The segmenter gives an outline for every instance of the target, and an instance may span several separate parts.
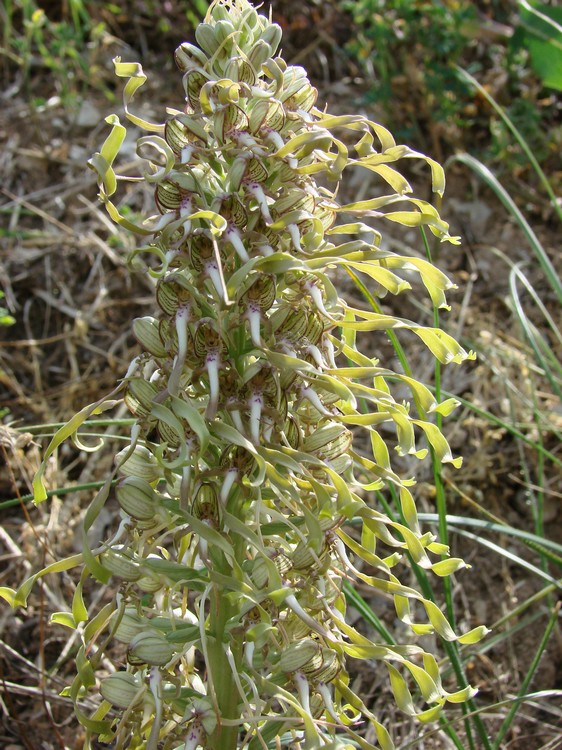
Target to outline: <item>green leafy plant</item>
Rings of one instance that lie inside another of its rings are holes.
[[[449,151],[463,147],[463,131],[469,131],[478,147],[478,154],[486,163],[495,158],[499,168],[509,171],[519,171],[525,159],[504,149],[509,137],[501,120],[490,120],[490,139],[480,131],[488,131],[487,112],[465,77],[457,71],[459,66],[467,71],[468,77],[486,74],[486,88],[495,92],[536,151],[541,163],[547,159],[557,138],[557,112],[552,90],[560,90],[562,10],[543,3],[514,0],[503,4],[493,3],[486,13],[478,11],[477,4],[465,1],[439,0],[433,3],[422,0],[360,0],[346,4],[358,30],[347,47],[364,68],[369,86],[365,96],[383,107],[388,121],[399,132],[404,132],[410,140],[425,143],[429,139],[436,154],[440,154],[441,144]]]
[[[31,86],[31,70],[41,68],[48,70],[51,75],[48,83],[42,85],[41,98],[45,99],[54,94],[59,95],[68,102],[84,84],[99,86],[92,74],[88,48],[98,43],[105,30],[103,22],[96,23],[82,0],[71,0],[59,21],[53,21],[45,11],[32,0],[8,1],[1,11],[4,24],[3,45],[0,51],[7,59],[18,66],[23,72],[26,84]]]
[[[512,40],[512,45],[517,48],[526,48],[529,52],[532,66],[541,79],[544,86],[562,92],[562,9],[539,2],[527,2],[527,0],[518,0],[519,17],[517,29]]]
[[[135,320],[132,329],[142,349],[113,393],[82,410],[54,435],[34,482],[35,502],[48,498],[43,476],[48,459],[69,436],[86,449],[78,433],[93,418],[124,400],[134,419],[127,446],[116,455],[114,467],[85,514],[82,552],[39,571],[17,590],[0,589],[12,606],[24,605],[39,576],[83,565],[70,611],[55,614],[55,621],[83,631],[83,643],[77,655],[77,676],[68,691],[87,733],[118,748],[234,750],[238,748],[373,748],[360,730],[362,721],[370,722],[381,748],[393,748],[391,734],[354,691],[348,673],[349,659],[372,659],[385,665],[398,708],[424,722],[437,718],[447,702],[462,703],[475,693],[467,684],[448,693],[442,683],[436,658],[419,646],[369,638],[347,623],[345,588],[357,582],[393,600],[397,615],[416,636],[437,633],[448,644],[477,642],[486,631],[482,626],[458,636],[433,600],[399,580],[402,566],[444,578],[465,564],[448,556],[448,548],[419,526],[411,477],[402,478],[391,453],[423,459],[430,449],[435,462],[459,465],[438,425],[459,403],[453,398],[439,399],[410,373],[395,371],[359,350],[358,333],[408,331],[421,339],[439,363],[460,363],[470,355],[443,330],[380,312],[378,299],[411,289],[409,279],[419,277],[435,307],[445,307],[450,281],[431,262],[382,249],[380,232],[365,222],[383,220],[427,228],[440,240],[457,242],[432,204],[411,196],[412,188],[394,166],[400,158],[422,159],[429,166],[434,193],[444,192],[444,171],[435,161],[396,142],[385,128],[358,115],[333,116],[315,107],[317,93],[302,70],[276,56],[282,31],[244,0],[215,0],[196,34],[197,45],[182,43],[175,56],[187,92],[184,109],[168,108],[165,124],[148,123],[130,110],[131,100],[146,78],[140,65],[115,59],[116,75],[125,78],[124,101],[128,120],[149,132],[136,143],[146,168],[139,178],[153,190],[158,214],[136,224],[114,196],[121,180],[113,167],[126,132],[116,114],[106,118],[112,132],[90,163],[99,176],[100,197],[114,221],[146,240],[130,260],[157,281],[155,313]],[[343,171],[360,167],[377,174],[385,188],[376,198],[342,204],[336,198]],[[341,271],[374,287],[371,309],[356,308],[337,294],[332,277]],[[87,536],[113,489],[122,513],[112,537],[91,548]],[[118,586],[115,598],[90,617],[82,593],[89,577]],[[403,516],[399,520],[367,500],[384,487],[391,487]],[[107,657],[121,643],[127,666],[107,674]],[[98,709],[87,715],[80,701],[90,692],[102,696]],[[395,439],[382,438],[381,427],[394,429]],[[404,387],[411,393],[413,406],[402,399]]]
[[[9,313],[7,309],[0,305],[0,325],[7,326],[13,325],[15,323],[15,319]],[[0,291],[0,300],[4,298],[4,293]]]
[[[359,32],[357,38],[350,45],[350,51],[362,61],[373,78],[369,93],[370,98],[382,104],[393,122],[401,124],[394,114],[398,97],[411,104],[418,118],[429,118],[436,122],[444,121],[452,116],[459,117],[467,87],[455,76],[452,65],[460,59],[469,42],[476,17],[474,4],[467,2],[413,0],[360,0],[343,4],[350,10]]]

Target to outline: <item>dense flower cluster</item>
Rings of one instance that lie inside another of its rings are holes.
[[[355,309],[338,296],[327,271],[341,268],[367,277],[379,295],[411,288],[406,278],[418,273],[436,305],[444,305],[448,280],[425,260],[393,254],[379,246],[377,233],[359,219],[380,216],[409,225],[425,225],[443,239],[453,240],[432,205],[408,196],[411,187],[392,165],[401,157],[426,158],[394,142],[388,131],[360,116],[331,116],[314,108],[317,93],[300,67],[289,66],[276,54],[282,31],[244,0],[215,0],[196,34],[198,46],[183,43],[175,53],[187,96],[184,110],[170,109],[164,126],[145,123],[127,109],[144,76],[140,66],[116,62],[117,74],[127,78],[125,101],[129,119],[153,132],[138,141],[138,152],[146,163],[145,181],[153,185],[158,215],[136,226],[110,201],[118,182],[112,166],[125,133],[116,115],[107,120],[114,126],[101,152],[91,160],[100,177],[101,197],[115,221],[150,239],[140,251],[157,257],[157,314],[136,319],[132,328],[142,348],[119,389],[135,421],[129,445],[116,458],[115,470],[87,513],[85,534],[117,481],[115,495],[122,511],[119,529],[100,549],[83,551],[87,570],[101,581],[113,576],[120,586],[115,600],[86,625],[76,681],[70,691],[84,726],[116,748],[178,750],[289,747],[299,740],[304,748],[372,747],[359,733],[361,719],[371,720],[382,748],[393,747],[388,733],[350,688],[345,657],[380,660],[387,666],[398,705],[416,715],[408,683],[412,680],[428,707],[417,715],[432,719],[447,700],[462,701],[471,691],[448,695],[441,685],[435,660],[416,646],[389,646],[373,642],[345,623],[344,580],[360,580],[395,600],[397,614],[419,634],[437,630],[444,638],[456,638],[437,607],[400,582],[393,571],[407,549],[418,564],[443,576],[463,565],[459,560],[441,560],[447,549],[419,530],[412,494],[395,472],[379,425],[394,424],[397,452],[424,456],[415,439],[422,433],[441,460],[455,462],[443,435],[424,415],[437,411],[447,415],[455,403],[437,404],[425,385],[385,368],[356,349],[355,332],[409,327],[442,362],[463,360],[467,354],[444,332],[374,311]],[[391,193],[342,207],[336,200],[337,184],[345,167],[371,169],[386,183]],[[101,679],[102,704],[93,716],[85,716],[79,702],[113,638],[127,646],[127,666]],[[388,481],[399,487],[404,525],[368,506],[357,491],[381,488]],[[352,425],[366,430],[372,450],[371,458],[352,451]],[[56,438],[48,452],[90,415],[114,403],[108,400],[86,409]],[[393,398],[389,376],[410,388],[419,410]],[[407,602],[420,601],[428,620],[416,624]],[[441,167],[428,159],[436,192],[444,187]],[[78,604],[72,609],[76,624],[87,617]],[[365,561],[368,574],[353,565],[352,555]],[[351,223],[335,223],[340,213],[352,216]],[[345,527],[354,518],[360,535]],[[43,493],[40,476],[36,483],[37,500]]]

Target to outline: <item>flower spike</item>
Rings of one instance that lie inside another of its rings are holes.
[[[146,78],[139,65],[116,61],[116,73],[125,79],[124,104],[128,119],[149,132],[138,143],[148,169],[138,177],[154,197],[154,215],[136,224],[111,201],[121,182],[114,168],[126,132],[117,115],[109,117],[109,137],[90,163],[98,177],[100,196],[114,222],[144,238],[133,258],[150,257],[145,272],[157,281],[153,313],[133,321],[133,333],[143,349],[111,396],[81,411],[53,437],[45,460],[90,417],[114,405],[121,396],[135,423],[85,518],[83,557],[88,574],[115,585],[116,597],[82,629],[77,676],[69,692],[87,732],[122,750],[240,750],[375,747],[358,735],[358,723],[369,721],[383,750],[392,750],[389,733],[352,689],[346,659],[374,660],[387,671],[400,708],[425,720],[436,717],[446,703],[470,698],[470,688],[448,694],[440,682],[436,660],[411,642],[392,646],[361,634],[347,622],[343,580],[392,598],[398,615],[414,637],[434,631],[448,641],[472,642],[484,634],[479,628],[458,637],[436,605],[398,579],[397,562],[411,560],[440,576],[459,570],[461,563],[419,526],[411,477],[401,478],[399,455],[421,460],[431,447],[437,460],[457,464],[433,414],[445,416],[455,407],[454,399],[439,404],[427,386],[362,352],[357,342],[409,329],[444,363],[459,363],[470,355],[442,330],[379,311],[382,296],[407,292],[418,276],[433,305],[443,307],[451,282],[428,262],[386,250],[379,229],[385,221],[429,228],[439,239],[455,242],[434,206],[415,197],[397,168],[402,157],[427,165],[436,195],[444,189],[443,169],[434,161],[396,142],[386,129],[360,115],[334,115],[315,107],[317,93],[302,67],[290,65],[278,54],[282,29],[247,0],[213,0],[193,43],[183,42],[174,53],[186,96],[167,109],[164,124],[147,123],[130,112],[130,102]],[[343,204],[339,201],[340,181],[358,165],[381,181],[376,197]],[[87,535],[114,488],[118,519],[113,537],[91,551]],[[370,308],[341,299],[331,280],[342,270],[366,290]],[[399,521],[379,509],[373,489],[384,491],[386,484],[398,491],[405,520]],[[96,683],[96,671],[114,657],[113,638],[126,645],[127,665]],[[86,717],[83,697],[98,689],[105,702]],[[79,585],[71,610],[76,623],[88,617]],[[17,591],[3,590],[13,605],[26,603],[30,582]],[[34,484],[37,502],[46,498],[44,460]],[[425,704],[421,711],[414,706],[416,690]],[[404,386],[413,394],[412,405],[404,401]]]

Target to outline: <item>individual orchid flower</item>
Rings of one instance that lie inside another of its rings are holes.
[[[263,186],[257,181],[250,179],[245,184],[246,190],[256,199],[260,212],[267,226],[273,223],[267,198]]]

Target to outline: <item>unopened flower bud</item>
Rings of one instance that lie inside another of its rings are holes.
[[[321,663],[320,643],[309,639],[303,640],[291,643],[288,647],[283,650],[279,662],[280,669],[284,672],[289,673],[302,669],[306,664],[310,665],[317,659],[319,667]]]
[[[134,661],[153,666],[162,666],[168,663],[172,658],[174,654],[174,650],[172,646],[163,636],[156,632],[143,632],[134,637],[129,645],[129,656],[134,657]]]
[[[146,689],[138,679],[133,674],[126,672],[116,672],[104,678],[103,678],[100,684],[100,692],[103,698],[113,705],[119,708],[126,709],[139,703],[142,699],[143,693]]]
[[[148,520],[154,517],[156,506],[157,494],[149,483],[145,480],[136,476],[129,476],[124,479],[117,485],[116,492],[117,501],[123,510],[133,518],[141,520]]]

